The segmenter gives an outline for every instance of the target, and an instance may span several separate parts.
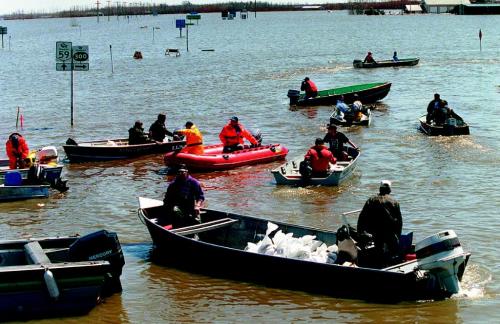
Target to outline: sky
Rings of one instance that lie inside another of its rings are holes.
[[[24,13],[37,12],[52,12],[64,10],[68,10],[74,6],[87,7],[95,6],[97,0],[0,0],[0,15],[5,14],[10,14],[16,12],[23,11]],[[109,2],[113,7],[118,3],[136,3],[167,4],[171,5],[176,4],[180,4],[186,0],[139,0],[119,1],[113,0]],[[272,3],[287,3],[314,4],[328,2],[324,0],[265,0]],[[201,4],[222,2],[237,1],[239,0],[189,0],[193,4]],[[108,0],[99,0],[101,6],[106,7],[108,4]],[[249,0],[240,0],[245,2]]]

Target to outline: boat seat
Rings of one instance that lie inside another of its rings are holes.
[[[31,242],[24,245],[24,250],[26,254],[26,257],[28,264],[47,264],[51,263],[50,259],[48,257],[45,253],[39,242],[35,241],[36,242]]]
[[[194,225],[175,229],[169,230],[173,233],[184,236],[187,235],[194,234],[224,227],[228,226],[239,221],[231,218],[223,218],[216,220],[212,221]]]

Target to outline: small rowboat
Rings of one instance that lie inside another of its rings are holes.
[[[8,320],[23,321],[35,318],[71,316],[87,314],[103,298],[122,290],[120,282],[120,277],[124,263],[124,257],[116,234],[102,230],[81,237],[75,236],[31,239],[9,240],[0,241],[0,317],[2,321]]]
[[[343,117],[335,106],[333,111],[330,117],[330,124],[338,125],[347,127],[352,126],[370,126],[372,118],[372,114],[370,108],[363,109],[360,120],[355,120],[353,114],[346,113]]]
[[[351,175],[354,171],[357,165],[357,161],[360,155],[358,151],[348,147],[348,153],[350,157],[350,161],[339,161],[335,164],[330,164],[330,169],[326,176],[322,177],[303,177],[300,172],[300,163],[304,158],[298,158],[291,161],[287,162],[271,171],[278,185],[294,185],[301,186],[314,185],[333,186],[337,186]]]
[[[149,231],[155,248],[152,255],[152,261],[186,270],[218,277],[254,282],[268,286],[299,290],[339,297],[361,299],[373,301],[396,302],[407,300],[426,300],[446,298],[459,291],[459,285],[471,253],[464,251],[454,231],[450,230],[440,232],[412,245],[412,240],[400,248],[401,258],[392,265],[382,269],[371,266],[348,266],[338,257],[331,261],[304,259],[297,255],[286,257],[278,253],[280,243],[270,240],[273,234],[275,239],[281,230],[281,236],[293,236],[297,238],[304,238],[308,235],[319,243],[328,246],[338,245],[338,256],[345,250],[342,242],[352,242],[351,246],[355,244],[351,239],[345,241],[337,231],[308,227],[273,221],[274,227],[260,215],[256,217],[208,209],[202,209],[199,222],[194,225],[185,224],[185,219],[166,211],[161,201],[140,197],[138,215]],[[267,249],[252,251],[247,247],[260,244]],[[262,253],[272,250],[268,255]],[[266,236],[268,243],[264,244]]]
[[[416,66],[419,62],[419,58],[410,58],[406,59],[401,59],[397,61],[391,60],[386,60],[378,61],[374,63],[365,63],[364,64],[362,60],[354,60],[353,63],[354,68],[371,68],[390,67],[411,66]]]
[[[184,163],[189,170],[206,171],[225,170],[247,165],[266,163],[286,158],[288,149],[280,144],[270,144],[253,147],[246,145],[244,149],[235,151],[230,153],[223,153],[223,144],[218,144],[214,145],[209,145],[204,147],[204,154],[200,155],[178,152],[170,152],[164,155],[164,161],[167,166],[174,167]]]
[[[163,153],[168,152],[182,148],[185,144],[185,141],[172,141],[159,143],[155,142],[143,144],[131,145],[128,144],[128,139],[123,139],[103,140],[77,143],[69,138],[65,145],[63,145],[64,150],[70,162],[101,161],[123,159],[152,154]]]
[[[444,136],[465,135],[469,135],[470,133],[469,129],[469,125],[460,119],[452,118],[448,118],[443,125],[437,125],[433,123],[428,124],[426,120],[426,115],[419,118],[420,126],[420,130],[425,134],[431,136],[440,136],[438,135]]]
[[[349,104],[353,103],[355,100],[359,100],[364,103],[374,103],[386,97],[389,92],[392,84],[388,82],[380,82],[378,83],[374,83],[360,84],[325,90],[318,91],[318,96],[311,98],[305,98],[305,93],[302,93],[298,90],[289,90],[287,95],[290,99],[290,105],[306,106],[325,105],[335,105],[342,95],[344,97],[344,101]],[[354,94],[358,94],[358,98],[355,98]]]

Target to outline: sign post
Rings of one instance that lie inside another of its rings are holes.
[[[73,102],[74,75],[73,71],[89,71],[89,50],[87,45],[83,46],[72,46],[72,42],[58,41],[60,42],[56,42],[56,71],[71,71],[71,84],[70,88],[71,106],[71,125],[73,128],[74,122],[74,106]]]
[[[482,32],[480,28],[479,33],[480,48],[480,53],[482,50]]]
[[[179,28],[180,32],[180,38],[182,38],[182,29],[186,27],[186,24],[185,19],[176,19],[176,28]]]
[[[0,26],[0,32],[2,40],[2,50],[4,47],[4,37],[3,35],[7,34],[7,27],[4,27]]]

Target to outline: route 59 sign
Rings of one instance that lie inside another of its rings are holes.
[[[72,42],[66,42],[58,41],[60,42],[56,42],[56,62],[61,63],[63,63],[68,62],[72,60]]]
[[[87,45],[83,46],[72,46],[72,42],[64,42],[60,41],[56,43],[56,71],[89,71],[89,48]]]

